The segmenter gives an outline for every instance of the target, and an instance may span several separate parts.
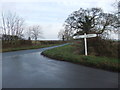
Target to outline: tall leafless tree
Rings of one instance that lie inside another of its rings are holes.
[[[38,38],[42,38],[42,31],[40,30],[42,30],[41,26],[37,25],[33,25],[35,26],[32,26],[28,29],[31,31],[31,35],[34,40],[37,41]]]
[[[59,39],[64,41],[65,39],[65,34],[63,29],[61,29],[58,33],[58,37]]]

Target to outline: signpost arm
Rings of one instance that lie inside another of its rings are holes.
[[[87,41],[85,36],[84,40],[85,46],[85,54],[87,57]],[[83,34],[86,36],[86,33]]]

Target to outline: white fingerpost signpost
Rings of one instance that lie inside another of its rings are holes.
[[[74,36],[75,39],[84,38],[85,50],[85,54],[87,57],[87,39],[85,38],[89,38],[96,37],[98,35],[96,34],[88,34],[84,33],[84,35]]]

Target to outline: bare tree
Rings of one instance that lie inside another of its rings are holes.
[[[63,29],[61,29],[58,33],[58,38],[62,39],[63,41],[66,40],[72,40],[73,39],[74,31],[72,27],[71,29],[69,25],[63,25]]]
[[[22,18],[16,18],[16,25],[15,23],[16,26],[14,32],[15,30],[15,34],[13,34],[19,37],[22,37],[23,36],[24,26],[24,19]]]
[[[64,41],[65,37],[64,39],[64,30],[62,28],[58,33],[58,38]]]
[[[5,16],[3,12],[2,11],[1,18],[1,28],[2,34],[6,34],[6,29]]]
[[[107,30],[111,31],[109,30],[115,31],[115,29],[114,29],[116,26],[118,19],[116,16],[116,15],[109,13],[104,13],[102,9],[101,8],[97,8],[85,9],[81,8],[77,11],[74,11],[73,13],[69,15],[67,19],[65,21],[65,25],[70,27],[71,31],[73,29],[75,32],[75,34],[90,33],[102,34],[106,32]]]
[[[33,26],[28,29],[31,31],[31,35],[34,40],[35,40],[36,42],[39,37],[42,38],[42,34],[41,27],[42,26],[36,25]]]

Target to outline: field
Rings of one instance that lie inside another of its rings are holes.
[[[15,51],[22,50],[35,49],[47,47],[58,45],[65,43],[67,42],[59,41],[55,40],[57,41],[52,40],[54,41],[38,41],[34,42],[36,41],[21,40],[22,41],[15,41],[7,42],[3,41],[2,44],[2,50],[0,51],[4,52]]]

